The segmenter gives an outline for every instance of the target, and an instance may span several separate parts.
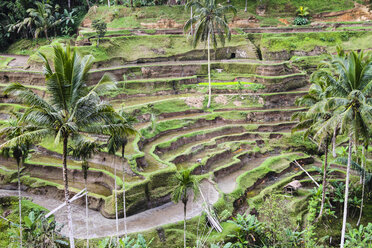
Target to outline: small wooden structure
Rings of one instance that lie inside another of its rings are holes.
[[[286,193],[288,193],[292,194],[298,190],[302,185],[301,185],[300,181],[296,180],[295,180],[290,183],[284,186],[284,188],[283,188]]]

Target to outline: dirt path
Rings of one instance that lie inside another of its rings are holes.
[[[166,224],[178,222],[183,220],[183,207],[182,203],[176,204],[170,202],[159,207],[151,209],[129,217],[127,219],[127,227],[129,233],[141,232],[147,230]],[[89,238],[97,238],[110,236],[114,236],[116,233],[115,219],[106,219],[98,212],[93,210],[89,210]],[[81,206],[73,205],[72,209],[73,215],[73,221],[75,237],[81,239],[86,238],[85,219],[85,207]],[[45,196],[30,194],[22,191],[22,196],[30,197],[33,201],[35,203],[50,210],[52,210],[61,204],[63,202]],[[200,184],[203,193],[210,204],[214,204],[219,199],[219,194],[211,182],[205,180]],[[196,202],[190,200],[187,210],[187,218],[189,219],[199,215],[202,211],[202,200],[199,198]],[[64,208],[57,212],[55,216],[57,222],[65,225],[62,230],[62,234],[67,235],[67,216]],[[0,197],[17,195],[17,191],[9,190],[0,190]],[[119,235],[124,235],[124,226],[123,219],[119,219]]]
[[[249,170],[251,170],[257,167],[268,158],[271,156],[275,156],[272,154],[268,154],[258,158],[254,158],[250,160],[240,169],[232,173],[217,180],[218,187],[220,188],[222,192],[228,194],[233,192],[236,186],[236,179],[243,173]]]
[[[108,73],[111,70],[135,67],[141,66],[142,67],[156,66],[169,65],[175,65],[173,66],[182,65],[195,65],[206,64],[209,62],[206,60],[190,60],[188,61],[172,61],[145,63],[131,63],[125,64],[121,66],[117,66],[101,67],[97,69],[93,69],[89,72],[93,73],[98,71],[107,70]],[[272,64],[279,63],[282,61],[265,61],[261,60],[243,59],[229,59],[227,60],[212,60],[211,63],[243,63],[266,64]],[[23,65],[23,66],[27,65],[27,61],[30,56],[10,55],[2,55],[0,56],[16,57],[15,61],[15,65]],[[32,69],[32,71],[41,72],[41,69],[38,70]],[[27,71],[26,69],[23,70]]]
[[[8,67],[15,68],[23,68],[27,66],[27,62],[29,58],[29,56],[17,55],[0,54],[0,56],[6,57],[10,57],[14,58],[8,65]]]

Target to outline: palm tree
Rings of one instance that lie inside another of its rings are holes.
[[[306,130],[304,137],[305,138],[310,135],[314,135],[320,126],[329,119],[330,119],[333,113],[326,109],[326,104],[331,93],[328,89],[330,83],[320,70],[312,74],[311,79],[312,84],[309,90],[308,94],[296,100],[296,103],[299,105],[309,107],[307,111],[295,113],[292,117],[292,119],[299,119],[299,123],[295,125],[291,132],[307,129]],[[321,218],[323,212],[326,194],[327,175],[328,163],[328,156],[329,144],[334,132],[328,132],[323,139],[320,139],[318,144],[320,148],[323,143],[324,147],[325,156],[323,168],[322,193],[322,197],[320,211],[317,220]]]
[[[90,90],[87,85],[88,73],[92,66],[93,60],[93,56],[87,56],[81,57],[74,49],[69,46],[63,48],[59,45],[53,46],[54,52],[54,72],[44,53],[40,55],[44,62],[44,74],[46,78],[46,83],[47,89],[50,94],[48,101],[41,98],[30,89],[18,83],[13,83],[4,89],[5,94],[12,94],[30,109],[26,110],[22,119],[27,123],[39,127],[35,130],[29,131],[2,144],[0,148],[17,144],[21,144],[28,140],[32,140],[35,142],[41,141],[48,137],[55,137],[55,143],[63,142],[63,152],[62,156],[63,168],[63,177],[65,198],[68,214],[68,219],[70,246],[75,247],[73,232],[71,212],[70,195],[68,184],[67,161],[68,145],[69,139],[82,132],[93,133],[99,133],[121,131],[121,127],[110,123],[110,121],[117,115],[111,105],[103,101],[99,98],[98,93],[117,88],[110,77],[105,74],[99,82],[93,87]]]
[[[341,236],[341,247],[344,247],[344,241],[346,228],[348,189],[349,191],[349,176],[352,147],[353,142],[357,147],[361,142],[369,144],[369,134],[372,124],[372,74],[368,73],[372,70],[372,57],[369,55],[365,56],[363,52],[357,53],[351,52],[343,57],[340,57],[332,61],[332,66],[326,75],[331,83],[329,88],[333,95],[328,99],[327,104],[328,109],[333,109],[334,115],[322,125],[316,135],[320,137],[325,135],[330,131],[340,126],[340,133],[349,136],[349,149],[347,171],[345,186],[345,195],[343,219],[343,224]]]
[[[23,245],[22,238],[22,202],[21,191],[20,172],[26,158],[27,158],[29,151],[31,142],[28,140],[21,144],[16,144],[9,147],[5,147],[2,151],[3,155],[8,156],[12,155],[16,161],[17,165],[17,175],[18,193],[19,215],[19,220],[20,242],[20,247],[24,246]],[[14,114],[15,118],[10,118],[2,127],[0,131],[0,137],[5,136],[9,140],[19,136],[25,132],[30,127],[26,127],[21,121],[22,116],[18,114]]]
[[[88,192],[87,179],[89,167],[88,159],[92,158],[93,155],[97,153],[102,149],[102,145],[98,143],[97,139],[92,140],[87,137],[81,136],[80,135],[77,141],[76,141],[74,146],[69,149],[72,153],[72,157],[83,160],[82,161],[82,168],[84,180],[84,183],[86,191],[85,197],[86,213],[86,225],[87,247],[89,247],[89,228],[88,197]]]
[[[118,125],[122,125],[122,134],[117,132],[110,134],[110,139],[109,137],[107,148],[108,146],[109,153],[114,154],[114,157],[117,150],[121,149],[121,154],[123,165],[123,173],[122,177],[123,181],[123,203],[124,225],[124,229],[125,237],[127,237],[126,213],[126,198],[125,191],[126,193],[125,186],[125,147],[127,144],[129,135],[132,135],[137,133],[133,125],[138,120],[132,116],[121,110],[119,113],[120,118],[118,118],[113,122]],[[115,167],[115,178],[116,176],[116,165]]]
[[[207,108],[209,108],[211,104],[211,86],[210,63],[210,45],[211,41],[215,50],[217,47],[218,39],[224,46],[226,38],[229,40],[231,39],[231,34],[226,16],[227,12],[232,12],[235,16],[238,11],[231,5],[224,6],[217,4],[216,0],[204,0],[200,1],[192,1],[187,4],[187,8],[194,7],[195,11],[194,16],[187,21],[184,27],[185,34],[195,23],[196,27],[193,36],[193,40],[192,42],[194,49],[200,41],[207,43],[208,49],[208,68],[209,90],[209,96],[208,101]]]
[[[198,181],[196,177],[192,175],[190,170],[184,170],[180,172],[178,172],[175,176],[175,180],[176,178],[177,185],[172,194],[172,201],[177,202],[182,201],[182,202],[184,206],[184,248],[186,248],[186,220],[187,204],[189,199],[190,193],[189,195],[190,191],[192,191],[194,195],[194,201],[199,193],[199,185]]]
[[[48,29],[52,28],[58,25],[62,20],[56,20],[52,14],[53,10],[52,11],[52,6],[48,4],[39,2],[35,2],[37,9],[31,8],[26,11],[29,15],[29,17],[24,19],[24,21],[19,25],[25,25],[30,26],[32,22],[35,27],[35,38],[38,38],[40,32],[44,32],[46,38],[49,40],[48,33]]]

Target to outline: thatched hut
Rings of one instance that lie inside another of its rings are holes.
[[[302,185],[301,185],[300,181],[296,180],[293,181],[284,186],[284,188],[283,188],[286,193],[288,193],[292,194],[298,190]]]

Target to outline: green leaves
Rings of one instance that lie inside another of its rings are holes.
[[[192,44],[195,48],[200,41],[207,43],[209,35],[215,50],[217,47],[218,39],[224,47],[225,39],[230,40],[231,36],[230,30],[227,21],[226,14],[230,12],[236,15],[236,9],[231,5],[223,6],[219,4],[214,0],[205,0],[201,1],[190,1],[186,6],[187,9],[193,8],[195,10],[192,17],[185,23],[184,28],[184,32],[188,32],[194,24],[196,26]]]
[[[188,199],[188,191],[191,190],[194,194],[194,201],[199,193],[199,183],[196,177],[197,176],[192,175],[190,170],[184,170],[182,171],[177,173],[174,178],[177,185],[172,194],[172,201],[177,202],[182,201],[183,203],[187,203]]]

